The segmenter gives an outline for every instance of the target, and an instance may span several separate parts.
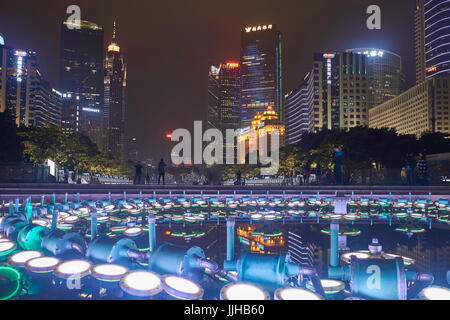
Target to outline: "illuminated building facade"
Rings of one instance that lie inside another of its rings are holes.
[[[414,134],[418,136],[425,132],[441,132],[450,134],[449,109],[449,93],[450,77],[433,77],[411,88],[395,98],[384,103],[369,110],[369,126],[375,128],[383,128],[381,127],[395,128],[398,134]]]
[[[239,64],[234,62],[228,62],[218,65],[220,67],[210,66],[208,81],[208,110],[207,114],[208,118],[207,125],[208,128],[215,128],[221,130],[225,136],[225,129],[237,129],[239,122],[240,87],[240,71]]]
[[[219,68],[212,65],[209,67],[208,80],[208,95],[207,118],[207,129],[212,128],[219,128],[219,119],[218,115],[219,103]]]
[[[85,21],[81,21],[77,29],[78,25],[71,24],[65,21],[61,27],[60,68],[60,90],[65,93],[80,97],[80,131],[87,135],[99,148],[103,148],[102,139],[103,94],[104,87],[103,68],[103,29],[99,26],[91,22]]]
[[[37,60],[36,53],[31,51],[19,50],[14,49],[5,45],[0,45],[0,112],[4,112],[7,108],[15,117],[16,126],[23,126],[27,127],[31,126],[40,127],[48,123],[58,126],[61,126],[61,110],[62,104],[61,95],[57,90],[53,89],[43,77],[37,68]]]
[[[104,63],[104,99],[103,120],[104,150],[124,157],[125,129],[125,95],[127,71],[123,56],[117,43],[116,39],[115,22],[112,41],[108,48]]]
[[[262,25],[260,26],[248,26],[241,30],[241,99],[240,122],[239,126],[242,128],[249,127],[253,118],[257,112],[264,112],[268,106],[272,106],[283,121],[282,92],[282,68],[281,35],[274,25]]]
[[[66,134],[71,134],[77,132],[79,132],[81,119],[80,105],[80,101],[79,96],[76,96],[69,93],[62,93],[63,104],[62,111],[61,128],[62,132]]]
[[[285,139],[287,144],[295,144],[300,142],[302,134],[306,132],[312,132],[314,128],[314,87],[313,72],[309,72],[305,77],[302,84],[298,87],[285,95],[284,107],[285,111],[284,110],[285,119],[284,119],[286,135]]]
[[[369,105],[369,109],[393,98],[400,94],[404,87],[404,75],[402,72],[402,60],[400,56],[392,52],[380,49],[368,48],[347,49],[346,52],[350,52],[367,55],[367,71],[369,90],[368,101]]]
[[[48,123],[49,124],[59,127],[61,127],[62,113],[63,102],[62,98],[62,94],[58,91],[52,88],[50,84],[46,81],[40,78],[38,88],[34,95],[34,106],[29,111],[29,125],[39,127],[41,127]]]
[[[284,236],[282,232],[265,232],[258,230],[255,225],[242,225],[237,228],[237,234],[239,237],[239,242],[249,246],[251,252],[255,252],[263,254],[279,254],[283,248],[285,244]]]
[[[367,55],[348,52],[337,52],[335,53],[314,53],[314,131],[318,131],[322,129],[347,129],[357,126],[368,124],[369,92],[367,69]]]
[[[414,27],[415,31],[414,35],[415,43],[416,83],[419,83],[430,77],[439,76],[446,76],[450,75],[450,2],[446,0],[416,0]]]
[[[218,120],[218,129],[225,133],[226,129],[238,129],[240,94],[240,69],[238,63],[228,62],[220,65],[219,70],[219,91]]]

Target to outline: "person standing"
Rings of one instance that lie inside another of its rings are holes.
[[[306,164],[304,169],[305,179],[305,185],[309,185],[310,181],[311,169],[311,162],[309,159]]]
[[[136,184],[140,184],[142,176],[142,169],[143,167],[139,161],[135,166],[135,177],[133,183]]]
[[[426,156],[422,153],[420,153],[419,156],[419,160],[417,163],[418,170],[421,184],[423,185],[427,185],[428,183],[428,172]]]
[[[413,185],[414,183],[413,177],[414,173],[415,164],[415,160],[412,155],[411,153],[408,153],[405,158],[405,170],[407,182],[408,185]]]
[[[241,179],[241,172],[242,171],[238,170],[236,176],[236,185],[240,185],[242,184]]]
[[[333,163],[334,161],[334,173],[335,183],[338,184],[343,184],[342,165],[343,167],[344,159],[344,153],[339,146],[335,145],[334,148],[335,153]]]
[[[164,161],[162,157],[158,165],[158,170],[159,174],[158,179],[158,184],[160,184],[161,176],[164,184],[165,184],[165,167],[167,166]]]

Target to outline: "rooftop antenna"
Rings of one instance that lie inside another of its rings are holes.
[[[113,41],[111,42],[115,43],[116,37],[116,21],[114,21],[113,26],[113,34],[112,39]]]

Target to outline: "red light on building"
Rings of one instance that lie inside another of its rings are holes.
[[[226,67],[229,68],[237,68],[239,67],[239,63],[229,62],[227,62]]]
[[[172,134],[171,133],[167,133],[166,136],[166,138],[171,139],[172,138]]]

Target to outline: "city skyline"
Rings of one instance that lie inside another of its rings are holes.
[[[344,9],[329,1],[321,1],[321,5],[288,1],[278,6],[264,2],[257,2],[269,13],[259,16],[252,11],[253,2],[237,7],[236,16],[225,20],[217,14],[213,20],[205,13],[214,9],[214,5],[205,3],[194,7],[184,4],[176,4],[173,9],[158,4],[162,18],[156,17],[155,12],[146,12],[155,19],[146,25],[137,16],[132,19],[130,10],[123,9],[119,3],[111,2],[111,6],[105,7],[101,1],[95,5],[80,1],[82,18],[96,23],[103,27],[105,34],[112,34],[112,20],[117,20],[120,27],[122,49],[129,62],[127,104],[131,115],[127,122],[128,138],[137,137],[141,158],[158,157],[164,150],[169,151],[170,143],[162,138],[166,133],[180,127],[191,128],[194,120],[200,120],[206,117],[204,110],[207,103],[207,79],[208,61],[239,61],[240,30],[246,26],[271,23],[277,25],[283,36],[283,95],[298,86],[312,64],[312,52],[342,50],[354,47],[375,47],[395,52],[402,57],[409,88],[414,82],[414,54],[409,51],[413,47],[414,11],[414,1],[405,0],[395,4],[384,1],[378,1],[382,12],[382,31],[368,30],[364,24],[368,16],[365,11],[371,1],[353,1]],[[14,13],[20,11],[18,7],[35,8],[31,2],[20,5],[10,4],[2,12],[13,12],[7,16],[0,13],[0,29],[7,45],[37,50],[40,69],[53,86],[57,83],[54,65],[49,61],[53,55],[58,55],[59,23],[68,16],[65,11],[70,2],[62,1],[53,9],[55,18],[36,27],[33,33],[42,34],[40,42],[30,39],[29,24],[34,21],[31,16],[29,21],[23,16],[14,21]],[[189,23],[193,9],[198,9],[194,16],[198,18],[199,22]],[[172,88],[176,88],[179,94],[172,94]],[[104,49],[109,39],[105,37]],[[175,112],[181,116],[170,117]],[[37,10],[43,10],[42,3]],[[140,16],[134,9],[133,14]],[[343,14],[349,18],[343,20]],[[208,30],[207,25],[213,26]]]

